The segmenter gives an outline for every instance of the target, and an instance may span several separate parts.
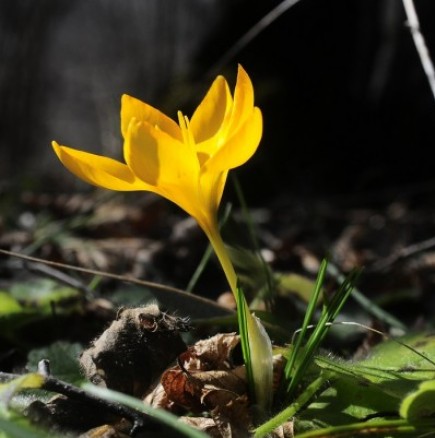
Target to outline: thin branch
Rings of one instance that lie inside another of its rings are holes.
[[[222,69],[227,64],[267,27],[293,6],[301,0],[284,0],[263,17],[254,25],[237,41],[231,47],[210,69],[207,76],[212,77],[216,76]]]
[[[395,263],[399,261],[435,247],[435,236],[426,240],[412,244],[399,250],[391,255],[372,264],[369,270],[374,272],[384,270],[388,268]]]
[[[420,30],[420,24],[414,5],[413,0],[402,0],[407,18],[407,24],[410,30],[412,36],[425,73],[431,88],[432,93],[435,99],[435,70],[424,38]]]
[[[51,261],[11,251],[0,249],[0,254],[18,258],[30,262],[42,263],[46,265],[62,269],[66,269],[88,274],[114,279],[120,281],[139,285],[157,291],[164,296],[166,295],[176,302],[177,297],[184,301],[187,297],[192,300],[191,304],[195,303],[199,309],[195,309],[192,305],[191,313],[197,310],[196,315],[207,316],[206,310],[213,312],[213,316],[224,315],[230,315],[235,313],[219,305],[215,301],[199,295],[194,294],[190,294],[180,289],[149,281],[142,280],[123,275],[119,275],[97,270],[89,269],[72,265]]]
[[[74,386],[68,383],[53,377],[47,375],[43,371],[44,380],[40,389],[64,395],[70,399],[81,403],[88,406],[92,406],[101,411],[107,412],[130,420],[132,424],[131,431],[136,431],[142,429],[153,420],[150,416],[121,404],[105,400],[94,395],[80,388]],[[0,372],[0,382],[5,383],[22,376],[22,375]]]

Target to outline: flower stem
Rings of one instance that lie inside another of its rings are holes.
[[[207,236],[222,267],[232,292],[236,298],[238,294],[237,283],[237,276],[227,250],[224,242],[221,236],[217,226],[209,230],[205,230]]]
[[[245,297],[243,293],[238,287],[237,276],[225,245],[216,223],[216,226],[212,227],[205,231],[214,250],[221,264],[235,298],[238,309],[238,319],[242,350],[247,374],[248,385],[259,406],[265,411],[269,410],[272,400],[272,390],[273,368],[272,346],[269,338],[260,321],[252,315]]]

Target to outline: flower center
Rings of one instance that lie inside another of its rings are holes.
[[[186,144],[192,147],[193,149],[195,146],[195,141],[193,135],[193,134],[189,128],[189,121],[188,117],[183,115],[181,111],[178,111],[177,113],[179,125],[181,130],[183,141]]]

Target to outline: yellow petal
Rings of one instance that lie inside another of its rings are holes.
[[[125,160],[132,171],[140,180],[153,187],[153,191],[174,202],[195,218],[199,215],[204,206],[200,204],[199,193],[199,163],[195,152],[192,146],[176,140],[166,133],[157,129],[146,123],[133,119],[129,128],[124,147]]]
[[[214,136],[221,128],[227,115],[228,118],[232,103],[232,98],[226,81],[222,76],[218,76],[215,80],[204,98],[195,111],[190,121],[190,129],[192,132],[196,143],[202,142]]]
[[[254,106],[254,92],[251,80],[245,70],[239,64],[237,78],[234,95],[234,100],[231,107],[228,102],[225,117],[220,127],[214,136],[202,139],[197,139],[197,151],[202,164],[211,156],[215,154],[218,149],[238,130],[252,113]],[[232,101],[231,96],[228,101]]]
[[[240,127],[250,115],[254,106],[254,92],[252,83],[248,75],[241,65],[239,64],[236,84],[234,94],[234,101],[229,130],[229,136]]]
[[[179,127],[177,123],[157,109],[133,97],[123,94],[121,101],[121,131],[124,139],[126,137],[129,124],[132,118],[149,123],[152,126],[158,126],[160,130],[164,131],[174,138],[181,140],[181,135]]]
[[[205,162],[201,172],[207,172],[216,173],[237,167],[245,163],[255,152],[261,139],[262,133],[262,118],[261,111],[255,106],[250,116],[240,128],[232,137],[228,139],[222,147],[218,149],[214,155],[209,160]]]
[[[99,187],[115,190],[124,191],[147,190],[147,186],[136,178],[129,168],[124,164],[115,160],[110,158],[89,153],[63,146],[53,141],[52,145],[56,154],[65,167],[84,181]]]
[[[192,178],[195,178],[199,172],[199,163],[195,151],[189,144],[176,140],[165,132],[161,131],[146,123],[133,119],[128,132],[124,148],[125,159],[127,164],[138,177],[148,184],[157,186],[169,183],[182,185],[191,184]]]
[[[200,180],[201,195],[202,203],[207,206],[206,210],[214,213],[212,214],[217,214],[218,210],[222,197],[226,181],[228,175],[228,171],[222,171],[224,172],[214,173],[209,172],[201,173]]]

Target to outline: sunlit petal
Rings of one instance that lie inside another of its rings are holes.
[[[201,172],[199,184],[201,189],[201,200],[202,204],[206,206],[206,210],[211,214],[216,215],[221,201],[226,181],[228,175],[228,171],[224,171],[217,173],[212,173],[208,172],[202,173]]]
[[[209,138],[213,137],[221,128],[226,118],[228,118],[232,103],[232,97],[226,81],[222,76],[218,76],[215,80],[204,98],[194,113],[190,121],[190,128],[193,134],[196,143],[202,142]]]
[[[177,204],[189,214],[197,219],[199,213],[203,208],[199,198],[199,163],[195,152],[191,146],[175,140],[169,135],[147,124],[133,119],[129,128],[124,147],[125,160],[132,171],[138,178],[153,187],[153,191]]]
[[[229,130],[230,131],[229,135],[235,131],[237,131],[241,125],[245,122],[246,118],[249,117],[254,106],[254,92],[251,80],[246,72],[240,64],[239,64],[236,84],[234,94],[234,102]]]
[[[60,146],[57,142],[52,142],[53,148],[61,162],[74,174],[86,182],[106,189],[122,191],[146,190],[150,189],[145,183],[136,178],[132,171],[125,164],[110,158],[93,154],[70,148],[65,146]]]
[[[158,126],[160,130],[164,131],[174,138],[181,139],[181,133],[178,124],[173,120],[157,109],[133,97],[123,94],[121,102],[121,131],[124,138],[126,138],[126,136],[129,124],[132,118],[149,123],[152,126]]]
[[[133,119],[129,128],[124,147],[125,160],[136,176],[148,184],[158,186],[162,186],[167,184],[185,186],[191,186],[197,183],[197,177],[199,173],[199,163],[194,149],[189,145],[176,140],[165,132],[161,131],[146,123],[138,121]]]
[[[205,162],[201,171],[206,172],[216,173],[237,167],[243,164],[252,157],[258,147],[262,134],[262,117],[261,112],[258,108],[254,108],[250,116],[235,134],[229,139],[225,143],[209,160]]]

